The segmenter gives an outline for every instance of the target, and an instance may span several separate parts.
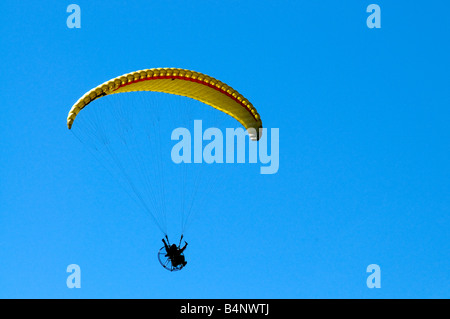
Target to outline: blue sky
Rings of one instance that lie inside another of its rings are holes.
[[[431,298],[450,297],[450,236],[449,75],[449,25],[445,16],[450,8],[446,1],[377,1],[381,8],[381,29],[368,29],[366,7],[372,2],[356,1],[132,1],[76,1],[81,8],[81,29],[68,29],[66,8],[72,2],[56,1],[4,1],[0,3],[1,94],[0,153],[0,298]],[[101,168],[66,128],[66,116],[73,103],[85,92],[103,82],[124,73],[152,67],[177,67],[191,69],[216,77],[243,93],[258,110],[266,127],[280,129],[280,169],[276,175],[260,175],[254,168],[237,164],[212,196],[205,212],[198,212],[189,231],[188,266],[180,273],[170,273],[157,264],[156,253],[161,245],[161,233],[145,213],[133,208],[133,202]],[[75,263],[81,266],[82,289],[66,288],[66,266]],[[366,266],[377,263],[381,269],[381,289],[370,289],[366,285]]]

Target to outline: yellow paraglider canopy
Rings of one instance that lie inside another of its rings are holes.
[[[80,111],[88,104],[96,99],[106,95],[129,92],[140,91],[147,91],[160,92],[184,96],[200,101],[217,109],[231,116],[241,123],[248,131],[249,135],[252,140],[258,140],[260,137],[260,128],[262,128],[262,121],[257,111],[249,101],[234,89],[227,85],[207,75],[197,72],[183,69],[173,68],[158,68],[138,71],[126,74],[110,80],[86,93],[72,106],[67,119],[67,125],[70,130],[73,122]]]

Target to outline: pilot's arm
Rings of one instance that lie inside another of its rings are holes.
[[[164,244],[166,251],[170,250],[169,249],[169,248],[165,240],[164,241],[164,237],[162,240]]]

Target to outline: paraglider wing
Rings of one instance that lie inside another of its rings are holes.
[[[147,91],[160,92],[184,96],[200,101],[225,113],[237,120],[248,130],[249,135],[252,140],[258,140],[260,137],[260,128],[262,128],[262,122],[258,113],[251,103],[239,93],[229,86],[209,76],[198,72],[175,68],[159,68],[138,71],[123,75],[106,82],[88,92],[77,101],[70,110],[67,120],[68,129],[70,129],[78,113],[91,102],[103,96],[112,94],[139,91]]]

